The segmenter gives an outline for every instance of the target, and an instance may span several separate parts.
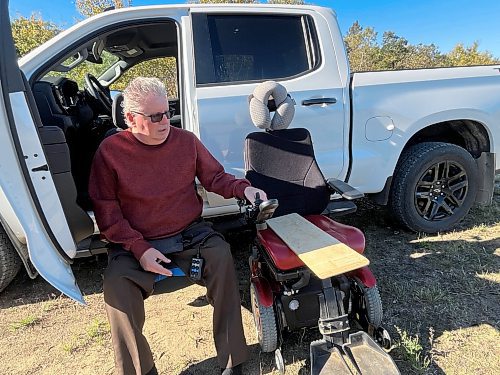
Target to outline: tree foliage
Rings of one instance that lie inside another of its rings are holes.
[[[500,59],[495,59],[491,53],[487,51],[479,52],[479,47],[477,42],[475,42],[470,46],[465,46],[460,43],[455,46],[446,56],[446,61],[447,65],[452,66],[460,66],[479,65],[494,64],[500,62]]]
[[[75,5],[77,9],[83,16],[88,17],[101,13],[107,9],[113,7],[116,9],[127,7],[132,5],[132,0],[76,0]]]
[[[364,28],[356,21],[350,28],[344,39],[352,71],[388,70],[426,68],[452,66],[464,66],[486,64],[494,64],[500,62],[488,52],[479,52],[477,43],[465,48],[462,44],[458,44],[447,54],[441,53],[436,45],[432,44],[427,45],[423,44],[411,45],[408,40],[397,35],[393,31],[388,31],[383,34],[381,43],[378,42],[378,33],[371,27]]]
[[[53,37],[60,31],[54,23],[48,21],[44,21],[40,16],[34,14],[27,18],[20,16],[12,21],[11,25],[13,37],[18,57],[22,57],[36,47]]]
[[[373,28],[367,28],[363,29],[357,21],[350,28],[344,39],[347,53],[349,57],[352,71],[364,71],[371,70],[377,63],[380,54],[376,39],[377,35]]]

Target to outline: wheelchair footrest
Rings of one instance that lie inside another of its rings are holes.
[[[336,201],[331,201],[323,212],[323,214],[328,216],[337,217],[346,215],[351,214],[356,212],[357,208],[356,204],[350,201],[342,200]]]

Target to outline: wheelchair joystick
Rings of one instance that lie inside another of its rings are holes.
[[[257,192],[256,191],[254,205],[255,207],[259,207],[260,205],[263,201],[264,200],[260,199],[260,194],[261,193]]]

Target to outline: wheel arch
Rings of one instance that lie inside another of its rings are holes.
[[[477,162],[481,178],[480,189],[476,201],[483,203],[488,203],[491,199],[491,195],[493,191],[493,179],[495,171],[493,148],[492,139],[490,132],[484,122],[476,119],[463,118],[461,119],[453,119],[432,123],[422,128],[410,137],[402,149],[397,162],[392,176],[389,176],[382,191],[369,196],[377,203],[384,205],[388,203],[393,184],[393,177],[407,150],[414,145],[424,142],[443,142],[457,145],[468,151]]]
[[[408,148],[418,143],[425,142],[444,142],[454,144],[465,149],[476,159],[480,157],[481,153],[486,152],[490,152],[492,148],[490,135],[487,128],[483,123],[476,120],[468,119],[454,119],[431,124],[415,133],[406,143],[401,153],[400,158]]]

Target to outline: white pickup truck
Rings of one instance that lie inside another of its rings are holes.
[[[495,170],[500,164],[500,66],[350,73],[347,56],[335,14],[331,9],[312,6],[246,5],[180,5],[136,7],[107,12],[78,23],[17,61],[11,34],[7,4],[6,0],[1,4],[0,109],[0,290],[4,289],[20,269],[22,260],[30,277],[39,273],[55,287],[76,300],[84,301],[69,266],[73,258],[105,251],[105,243],[99,239],[87,193],[88,173],[93,154],[107,130],[113,127],[110,89],[127,78],[126,70],[139,68],[146,61],[175,59],[178,98],[170,98],[178,116],[175,125],[196,133],[230,173],[244,176],[243,145],[246,134],[255,131],[248,112],[248,97],[259,82],[276,79],[286,87],[297,103],[293,127],[307,127],[311,132],[319,164],[326,176],[344,180],[381,204],[389,204],[396,218],[412,230],[430,232],[448,229],[466,215],[473,202],[491,202]],[[199,189],[205,201],[204,216],[218,216],[238,212],[235,203],[207,193]],[[72,78],[76,73],[97,72],[96,76],[87,73],[84,86]]]

